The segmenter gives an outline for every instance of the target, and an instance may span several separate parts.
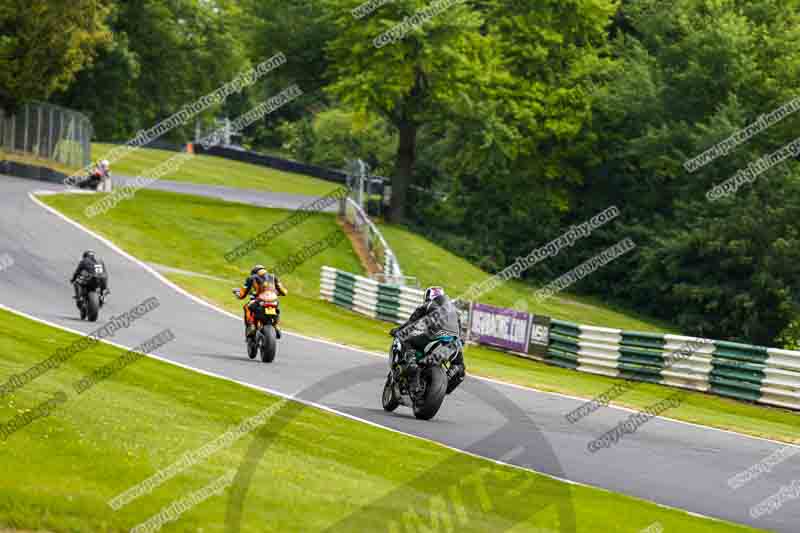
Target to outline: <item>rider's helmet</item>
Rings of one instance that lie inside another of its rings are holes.
[[[95,252],[91,250],[88,250],[83,253],[83,259],[88,259],[95,260],[96,258]]]
[[[432,301],[438,297],[446,294],[443,288],[438,286],[429,287],[425,290],[424,297],[424,302],[428,303]]]
[[[102,170],[107,171],[108,171],[110,167],[110,163],[108,160],[104,159],[99,162],[99,166]]]
[[[267,273],[266,268],[262,265],[259,264],[255,265],[251,271],[251,275],[264,275]]]

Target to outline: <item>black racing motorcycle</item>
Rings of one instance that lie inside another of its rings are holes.
[[[395,336],[390,352],[390,369],[382,394],[382,404],[385,411],[392,412],[400,405],[412,408],[415,417],[424,420],[432,419],[440,408],[446,395],[451,393],[463,380],[463,375],[455,367],[455,362],[463,349],[463,345],[457,336],[438,336],[427,344],[424,350],[416,350],[412,356],[409,352],[407,361],[402,351],[402,342]]]
[[[103,289],[102,281],[104,273],[103,271],[92,274],[83,271],[78,277],[75,282],[78,287],[78,295],[76,298],[76,304],[80,313],[81,320],[87,319],[91,322],[97,321],[99,315],[99,311],[103,306],[109,291]],[[99,264],[95,266],[102,269],[102,265]]]

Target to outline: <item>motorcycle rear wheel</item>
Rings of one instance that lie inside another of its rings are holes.
[[[91,322],[96,322],[98,318],[99,310],[99,297],[96,291],[90,291],[86,296],[86,304],[88,319]]]
[[[446,395],[447,383],[447,377],[445,371],[439,366],[433,366],[424,369],[420,378],[425,384],[425,390],[424,397],[418,402],[414,401],[413,411],[416,418],[423,420],[429,420],[434,417],[440,408]]]
[[[276,356],[277,342],[275,328],[270,324],[263,326],[261,334],[262,335],[261,342],[261,358],[262,362],[269,363],[273,362]]]

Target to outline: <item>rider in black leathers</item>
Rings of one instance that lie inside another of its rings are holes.
[[[416,309],[405,323],[398,327],[391,330],[390,335],[398,337],[402,344],[402,353],[405,364],[413,359],[413,355],[416,350],[421,350],[436,337],[450,335],[460,338],[462,330],[460,316],[455,306],[441,287],[429,287],[425,292],[423,304]],[[465,366],[463,358],[463,350],[460,350],[451,367],[449,393],[465,378]],[[412,383],[418,386],[418,372],[410,376]],[[415,365],[411,365],[410,370],[414,371]]]
[[[103,261],[97,258],[95,252],[88,250],[83,253],[82,258],[72,276],[70,281],[74,286],[76,300],[80,298],[84,285],[84,281],[91,277],[96,277],[101,290],[101,300],[109,292],[108,287],[108,273]]]

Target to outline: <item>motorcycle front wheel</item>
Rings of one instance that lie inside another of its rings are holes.
[[[396,396],[394,391],[395,387],[394,388],[391,372],[386,380],[382,395],[382,406],[385,411],[390,412],[394,411],[399,405],[399,401]]]

